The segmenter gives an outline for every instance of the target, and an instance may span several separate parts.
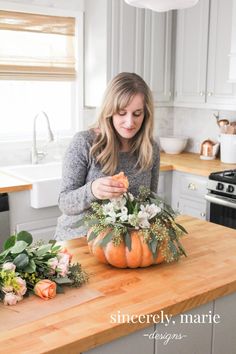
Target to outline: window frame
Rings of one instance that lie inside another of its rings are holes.
[[[74,98],[75,102],[73,103],[72,112],[74,112],[74,116],[72,115],[72,119],[71,132],[67,133],[61,135],[62,139],[65,138],[69,138],[73,136],[75,132],[83,129],[83,119],[81,119],[79,112],[81,113],[83,107],[84,101],[84,32],[84,10],[81,5],[81,10],[75,10],[45,6],[31,5],[28,4],[8,3],[5,1],[0,1],[1,10],[10,11],[25,12],[29,13],[36,14],[59,16],[67,16],[75,18],[75,38],[76,63],[76,70],[77,74],[75,79],[73,80],[75,87]],[[32,138],[27,136],[22,137],[19,135],[9,135],[5,134],[7,135],[1,137],[1,143],[7,142],[22,143],[28,142],[32,141]],[[33,123],[32,125],[32,135],[33,133]],[[44,81],[50,81],[49,79]]]

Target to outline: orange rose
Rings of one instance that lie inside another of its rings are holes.
[[[125,176],[124,172],[119,172],[121,173],[112,176],[112,179],[116,180],[122,183],[123,183],[124,187],[128,189],[129,185],[129,182],[127,176]]]
[[[42,280],[39,280],[41,281],[37,282],[34,288],[34,290],[35,294],[45,300],[48,300],[54,298],[56,295],[56,283],[50,280],[46,279]]]

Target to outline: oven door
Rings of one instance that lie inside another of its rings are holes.
[[[212,193],[208,193],[205,197],[207,201],[207,220],[221,225],[235,229],[236,229],[236,200],[232,198],[229,198],[224,196],[216,195]]]

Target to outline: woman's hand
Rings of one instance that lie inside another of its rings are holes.
[[[102,200],[116,198],[120,197],[123,193],[127,192],[127,188],[124,187],[123,183],[114,180],[109,176],[110,177],[105,177],[99,178],[93,181],[91,187],[93,195],[98,199]]]

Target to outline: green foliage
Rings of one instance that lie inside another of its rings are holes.
[[[0,299],[4,299],[4,291],[1,289],[10,283],[11,288],[14,284],[14,289],[17,289],[16,277],[18,276],[25,280],[27,285],[27,293],[32,290],[37,282],[42,279],[49,279],[57,283],[58,292],[63,291],[62,285],[66,284],[72,286],[81,286],[84,282],[88,280],[88,276],[82,269],[80,264],[78,263],[72,265],[70,261],[70,256],[67,251],[62,249],[62,246],[58,245],[55,240],[48,241],[50,243],[37,242],[37,244],[33,244],[33,238],[31,234],[26,231],[22,231],[19,233],[11,236],[5,241],[2,252],[0,254]],[[12,271],[4,268],[6,263],[12,264],[16,269]],[[65,262],[59,263],[62,257],[66,258]],[[66,262],[66,269],[63,268]],[[54,267],[53,264],[57,264]]]
[[[173,261],[178,259],[182,255],[186,256],[186,253],[180,241],[180,237],[187,232],[184,227],[175,221],[177,213],[156,194],[144,187],[140,187],[138,196],[135,198],[129,193],[125,193],[120,201],[104,201],[92,203],[91,208],[91,212],[83,219],[79,221],[79,226],[86,226],[90,233],[88,240],[89,242],[93,240],[102,232],[108,232],[105,236],[99,243],[100,247],[105,247],[109,242],[113,242],[117,246],[123,241],[130,252],[132,248],[130,230],[138,230],[147,244],[155,260],[159,252],[162,252],[164,257],[168,261]],[[163,251],[161,245],[165,245],[166,250]],[[149,217],[146,216],[149,210]]]

